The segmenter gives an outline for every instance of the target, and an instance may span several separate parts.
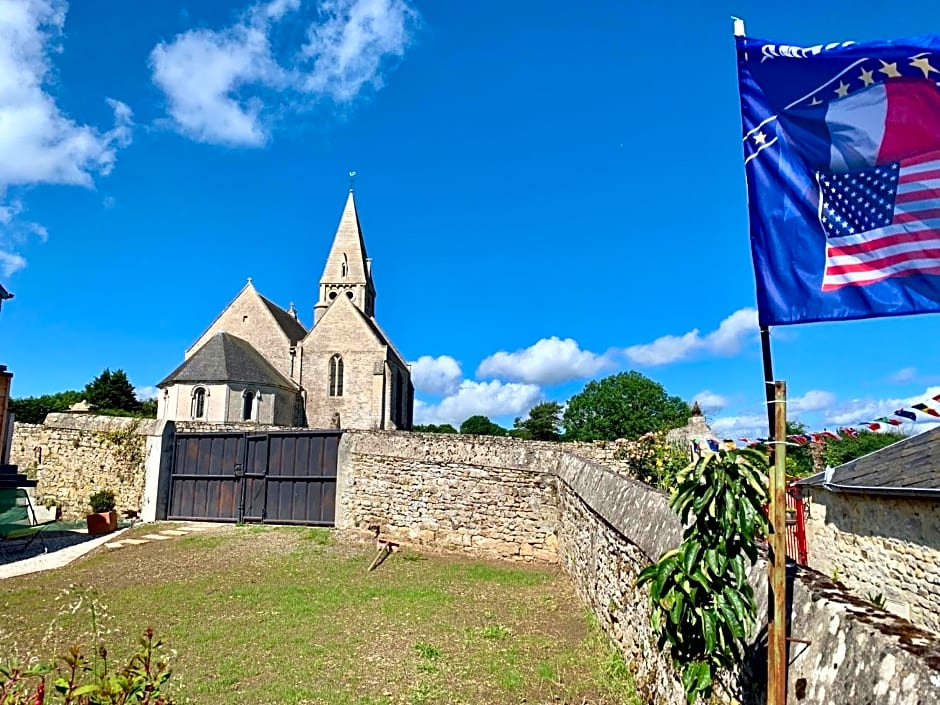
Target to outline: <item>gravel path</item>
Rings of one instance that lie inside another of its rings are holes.
[[[83,532],[59,532],[55,535],[44,536],[44,540],[48,551],[44,553],[31,550],[32,556],[10,562],[0,563],[0,579],[58,568],[66,565],[104,543],[112,542],[126,530],[126,528],[109,534],[92,538]],[[37,538],[33,544],[41,552],[41,545]]]

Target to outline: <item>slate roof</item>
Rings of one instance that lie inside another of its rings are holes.
[[[883,495],[928,496],[940,497],[940,427],[906,439],[822,473],[806,478],[797,484],[803,486],[821,486],[831,491]]]
[[[262,295],[258,294],[259,297],[271,313],[279,326],[293,344],[301,340],[306,336],[307,332],[303,325],[298,322],[291,314],[275,304]]]
[[[214,336],[156,386],[162,388],[178,382],[199,383],[212,383],[233,382],[296,389],[295,383],[284,376],[275,368],[249,343],[228,333],[220,332]]]

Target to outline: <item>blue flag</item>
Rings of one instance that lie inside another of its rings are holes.
[[[830,44],[802,48],[746,37],[736,37],[742,109],[744,153],[748,188],[751,243],[761,326],[940,312],[940,88],[940,36],[884,42]]]

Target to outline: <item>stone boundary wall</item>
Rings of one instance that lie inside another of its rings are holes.
[[[546,553],[557,544],[557,556],[572,579],[575,589],[632,665],[643,701],[679,705],[686,701],[669,661],[660,653],[649,627],[646,591],[633,588],[639,571],[681,540],[681,528],[663,493],[625,476],[621,468],[611,469],[567,451],[569,444],[537,443],[500,438],[376,432],[347,432],[341,440],[337,494],[337,527],[365,529],[372,522],[400,540],[446,549],[519,560],[551,559]],[[940,637],[854,597],[845,587],[810,569],[791,572],[792,636],[808,643],[791,642],[789,658],[788,702],[810,705],[890,702],[896,705],[916,705],[940,701]],[[719,696],[752,705],[765,702],[766,629],[762,626],[752,638],[748,663],[739,674],[728,675]],[[766,564],[761,562],[750,571],[760,614],[766,614],[767,596]]]
[[[40,502],[50,501],[60,507],[60,517],[65,520],[81,519],[91,511],[88,503],[91,493],[109,488],[115,492],[117,509],[139,511],[143,505],[145,485],[145,463],[147,456],[147,438],[161,422],[151,419],[56,413],[49,414],[43,425],[15,423],[10,460],[29,476],[37,479],[38,484],[34,494]]]
[[[832,492],[820,487],[810,488],[811,503],[806,524],[810,566],[827,576],[835,575],[859,596],[883,595],[887,609],[919,625],[940,633],[940,523],[936,499],[896,498]]]

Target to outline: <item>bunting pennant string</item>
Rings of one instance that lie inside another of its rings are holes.
[[[840,440],[844,437],[857,438],[860,432],[878,432],[882,430],[889,430],[904,425],[904,419],[917,423],[920,414],[924,416],[921,420],[932,421],[929,417],[940,418],[940,410],[928,405],[927,401],[911,405],[909,409],[903,407],[895,410],[890,416],[879,417],[870,421],[862,421],[849,426],[839,427],[836,432],[826,429],[820,432],[797,434],[787,436],[788,442],[801,446],[813,443],[818,443],[824,439]],[[692,442],[694,446],[699,450],[716,452],[721,449],[732,450],[741,447],[752,447],[767,443],[769,439],[741,437],[737,439],[724,439],[720,441],[712,439]],[[940,393],[931,397],[928,401],[940,402]]]

